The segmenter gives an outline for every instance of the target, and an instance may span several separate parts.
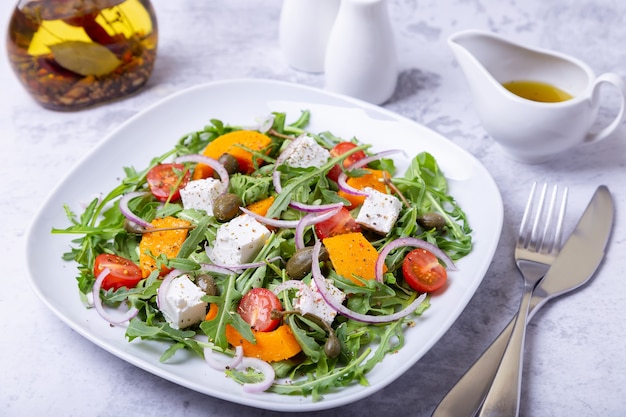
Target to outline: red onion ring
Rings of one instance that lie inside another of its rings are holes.
[[[386,257],[394,249],[405,246],[417,247],[431,252],[445,263],[447,269],[451,271],[456,271],[457,267],[449,256],[443,251],[435,245],[421,239],[410,237],[406,237],[397,239],[386,244],[381,250],[375,264],[375,276],[378,282],[383,282],[383,268]]]
[[[426,297],[426,292],[419,296],[405,308],[393,314],[376,316],[363,314],[352,311],[339,302],[330,294],[326,284],[326,278],[322,275],[319,263],[319,254],[321,246],[321,242],[317,241],[314,246],[313,253],[312,274],[318,290],[325,302],[337,312],[353,320],[366,323],[385,323],[398,320],[407,316],[416,310]]]
[[[309,226],[317,224],[330,218],[337,214],[343,206],[340,202],[339,205],[335,205],[335,207],[319,214],[314,212],[308,214],[301,219],[296,227],[295,232],[295,245],[297,250],[305,247],[304,240],[304,229]]]
[[[119,317],[115,318],[110,315],[106,311],[101,299],[100,294],[101,286],[104,280],[110,273],[110,269],[106,268],[98,274],[93,286],[92,291],[94,306],[100,316],[113,325],[121,325],[135,317],[137,315],[139,310],[135,307],[131,306],[126,313]]]
[[[249,210],[244,207],[240,207],[240,210],[246,214],[249,215],[261,223],[274,227],[279,228],[295,228],[301,220],[286,220],[274,219],[264,216],[258,214]]]
[[[399,149],[394,149],[390,150],[382,151],[378,153],[356,161],[352,164],[347,167],[348,170],[363,167],[371,162],[396,153],[403,153],[406,157],[406,151]]]
[[[280,173],[275,167],[272,173],[272,180],[274,188],[277,193],[281,193],[282,191],[282,185],[280,181]],[[277,159],[276,164],[279,163]]]
[[[394,149],[380,152],[374,155],[369,156],[356,161],[347,167],[346,166],[346,170],[350,170],[360,168],[367,165],[371,162],[382,158],[388,156],[392,154],[401,152],[407,154],[402,150]],[[347,175],[345,171],[342,171],[339,175],[337,180],[337,184],[340,190],[348,194],[359,196],[368,196],[369,194],[361,190],[356,189],[347,184]]]
[[[146,228],[150,228],[155,227],[151,224],[140,217],[134,214],[130,209],[128,205],[131,200],[137,197],[144,196],[150,194],[147,192],[138,191],[132,192],[123,195],[119,201],[119,208],[121,213],[130,221],[142,227]]]
[[[298,140],[301,136],[307,136],[306,134],[302,134],[290,142],[286,148],[281,152],[275,161],[273,170],[272,175],[272,180],[274,188],[278,194],[282,192],[282,186],[280,176],[280,171],[278,171],[278,167],[282,165],[289,156],[294,145]]]
[[[257,130],[261,133],[266,134],[272,127],[275,120],[275,116],[274,114],[270,114],[261,120],[258,126]]]
[[[247,393],[257,393],[265,391],[273,384],[275,377],[275,372],[273,368],[269,363],[257,358],[243,357],[238,369],[242,369],[252,368],[264,375],[264,379],[262,381],[255,383],[243,383],[243,391]]]
[[[369,194],[366,192],[357,189],[351,186],[347,182],[347,176],[346,172],[342,171],[339,175],[337,181],[338,188],[342,191],[350,195],[363,196],[367,197]]]
[[[298,202],[294,202],[289,203],[291,207],[297,210],[309,213],[319,213],[334,209],[343,207],[345,205],[342,203],[335,203],[316,205],[311,205]]]
[[[272,174],[272,180],[274,188],[278,194],[282,192],[282,186],[280,176],[280,172],[278,171],[278,167],[283,164],[291,152],[292,147],[293,147],[296,140],[292,140],[284,150],[280,153],[275,161],[274,168]]]
[[[225,275],[231,275],[235,272],[233,270],[216,264],[201,263],[200,265],[200,269],[205,272],[214,273]]]
[[[227,361],[223,362],[217,359],[217,356],[214,351],[210,348],[204,348],[204,357],[206,362],[214,369],[220,371],[224,371],[230,369],[234,369],[241,364],[243,357],[243,350],[242,346],[236,346],[234,356]]]
[[[177,278],[177,277],[183,273],[179,269],[174,269],[167,274],[163,279],[160,286],[157,290],[157,306],[160,311],[165,304],[165,295],[173,279]]]
[[[282,257],[276,256],[277,257],[270,258],[263,261],[251,263],[246,263],[233,265],[221,264],[213,263],[215,264],[202,264],[200,269],[205,269],[205,267],[212,266],[218,268],[223,271],[228,271],[222,273],[231,274],[240,270],[256,268],[267,265],[267,264],[278,260],[282,261]]]
[[[224,193],[228,190],[229,182],[229,175],[225,168],[221,163],[214,159],[204,155],[196,154],[186,155],[175,158],[174,162],[178,163],[189,162],[193,162],[203,164],[209,166],[217,172],[224,187]]]

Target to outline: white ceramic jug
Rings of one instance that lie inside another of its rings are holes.
[[[340,5],[340,0],[284,0],[281,12],[279,27],[279,43],[285,59],[289,65],[296,69],[309,72],[323,72],[327,42]]]
[[[325,64],[325,85],[327,90],[344,94],[376,104],[382,104],[392,96],[396,87],[398,75],[397,55],[393,31],[390,21],[386,0],[342,0],[327,46]]]
[[[615,73],[605,73],[596,77],[590,67],[579,60],[564,54],[543,49],[529,47],[513,42],[493,33],[475,30],[467,30],[451,35],[448,42],[469,84],[477,111],[485,129],[509,156],[522,162],[533,163],[543,162],[576,145],[584,143],[595,143],[609,136],[624,121],[626,92],[623,80]],[[555,87],[567,93],[572,98],[556,102],[541,102],[521,97],[508,90],[502,85],[513,81],[532,81]],[[612,122],[597,132],[590,131],[597,117],[601,97],[600,90],[601,85],[613,86],[619,94],[620,102],[616,115]]]

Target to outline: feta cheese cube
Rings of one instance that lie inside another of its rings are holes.
[[[173,279],[165,290],[166,294],[161,297],[162,303],[160,309],[168,323],[175,329],[182,329],[201,322],[206,315],[207,303],[201,300],[201,297],[206,294],[197,286],[194,283],[186,273]]]
[[[287,151],[288,153],[285,160],[285,164],[292,167],[302,168],[313,167],[320,167],[328,161],[330,157],[329,151],[318,144],[315,139],[307,135],[302,135],[296,138]]]
[[[316,316],[328,323],[331,324],[336,316],[337,312],[329,305],[326,302],[318,291],[315,281],[311,281],[310,286],[311,291],[298,291],[296,294],[297,297],[293,305],[295,309],[300,310],[304,314],[308,313]],[[332,280],[326,279],[326,284],[332,297],[342,304],[347,295],[332,284]]]
[[[212,261],[217,264],[228,265],[238,265],[249,262],[254,259],[272,233],[262,224],[252,217],[246,214],[243,214],[220,226],[217,231],[213,247],[210,251],[209,255]]]
[[[190,181],[185,187],[180,190],[181,200],[185,209],[194,209],[206,211],[208,215],[213,215],[213,202],[219,195],[225,191],[223,183],[219,180],[212,178],[208,178],[198,180]]]
[[[392,195],[383,193],[367,186],[363,191],[369,193],[362,206],[355,221],[362,226],[381,234],[386,234],[390,232],[398,218],[402,205],[399,199]]]

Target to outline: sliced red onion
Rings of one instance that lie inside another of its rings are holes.
[[[365,166],[371,162],[388,156],[397,153],[403,153],[406,157],[406,151],[399,149],[394,149],[390,150],[382,151],[378,153],[356,161],[352,164],[347,167],[347,169],[356,169]]]
[[[119,317],[113,317],[106,311],[101,299],[100,294],[101,287],[104,280],[110,273],[110,269],[106,268],[101,272],[99,273],[94,283],[92,291],[94,307],[100,316],[113,325],[121,325],[127,322],[136,316],[139,310],[135,307],[131,306],[126,313]]]
[[[267,264],[278,260],[282,261],[282,257],[278,256],[262,261],[251,263],[236,264],[232,265],[213,263],[215,264],[202,264],[201,267],[203,270],[210,265],[223,271],[229,271],[225,273],[230,274],[237,271],[247,269],[258,268],[267,265]]]
[[[154,227],[152,224],[146,221],[140,217],[134,214],[130,209],[128,205],[131,200],[138,197],[148,195],[148,192],[137,191],[128,193],[122,196],[119,202],[119,208],[121,213],[130,221],[138,225],[147,229]]]
[[[279,228],[296,228],[300,220],[287,220],[273,219],[259,214],[251,211],[244,207],[240,207],[241,211],[249,215],[261,223],[274,227]]]
[[[280,172],[276,169],[277,163],[278,165],[278,161],[277,159],[276,164],[276,165],[272,173],[272,180],[274,188],[277,193],[281,193],[282,191],[282,185],[280,179]]]
[[[398,320],[407,316],[416,310],[426,297],[426,292],[419,296],[405,308],[395,313],[387,315],[368,315],[355,312],[347,308],[330,294],[326,282],[326,278],[322,275],[319,264],[319,254],[321,246],[321,241],[315,243],[312,255],[313,256],[312,269],[312,275],[318,290],[323,299],[328,305],[339,313],[353,320],[366,323],[385,323]]]
[[[210,348],[204,348],[204,356],[205,360],[212,368],[220,371],[224,371],[230,369],[234,369],[241,364],[243,357],[243,350],[242,346],[235,346],[235,355],[227,361],[222,361],[218,359],[216,353]]]
[[[336,208],[340,208],[345,205],[342,203],[335,203],[316,205],[311,205],[299,202],[292,201],[289,205],[293,208],[297,210],[309,213],[316,213],[325,212]]]
[[[301,219],[297,226],[295,230],[295,243],[296,249],[301,249],[305,247],[304,240],[304,229],[309,226],[317,224],[330,218],[337,214],[343,206],[340,202],[339,205],[336,205],[332,208],[320,214],[313,212],[308,214]]]
[[[205,272],[214,273],[224,275],[230,275],[234,273],[235,272],[231,269],[218,265],[214,264],[202,263],[200,265],[200,269]]]
[[[261,120],[258,126],[257,130],[261,133],[266,134],[272,127],[275,120],[275,116],[274,114],[270,114]]]
[[[291,153],[295,145],[299,138],[307,134],[302,134],[290,142],[286,148],[280,153],[275,161],[274,168],[272,174],[272,179],[274,188],[278,194],[282,192],[282,186],[280,176],[280,172],[277,168],[282,165]]]
[[[381,250],[375,264],[375,275],[378,282],[383,282],[383,268],[386,257],[391,251],[397,248],[406,246],[417,247],[429,251],[444,262],[448,270],[453,271],[458,269],[450,257],[443,251],[435,245],[421,239],[410,237],[406,237],[397,239],[386,244]]]
[[[174,269],[167,274],[162,280],[161,284],[157,290],[157,306],[160,311],[165,304],[165,299],[167,291],[173,279],[174,279],[181,275],[183,272],[177,269]]]
[[[196,154],[186,155],[177,157],[174,162],[178,163],[189,162],[193,162],[203,164],[209,166],[217,172],[224,187],[224,192],[228,191],[229,179],[229,175],[224,166],[218,161],[212,158],[208,157],[204,155]]]
[[[361,159],[353,163],[346,168],[348,170],[357,169],[363,167],[367,165],[371,162],[393,154],[402,152],[406,155],[405,151],[397,149],[380,152],[376,154]],[[356,189],[347,184],[347,175],[345,171],[342,171],[338,177],[337,182],[339,189],[348,194],[360,196],[368,196],[368,193],[361,190]]]
[[[238,369],[244,370],[248,368],[252,368],[257,371],[263,374],[264,378],[262,381],[255,383],[243,383],[243,391],[247,393],[257,393],[265,391],[273,384],[275,377],[275,372],[273,368],[269,363],[257,358],[243,357]]]
[[[280,176],[280,172],[277,168],[282,165],[287,158],[291,152],[291,150],[294,145],[295,140],[292,140],[286,148],[280,153],[275,161],[274,168],[272,174],[272,179],[274,188],[278,194],[282,192],[282,186]]]
[[[343,170],[339,175],[337,180],[337,184],[340,190],[348,194],[359,196],[363,196],[367,197],[369,195],[366,191],[359,190],[351,186],[347,182],[347,175]]]

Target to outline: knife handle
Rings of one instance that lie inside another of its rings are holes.
[[[515,315],[499,335],[466,372],[440,402],[431,417],[472,417],[477,414],[490,388],[510,338],[516,319]],[[549,295],[542,289],[540,284],[533,293],[530,303],[530,311],[528,317],[529,322],[537,312],[544,304],[557,294]]]
[[[505,351],[501,359],[499,367],[493,380],[489,391],[486,396],[479,414],[480,417],[499,417],[508,416],[515,417],[519,416],[525,338],[528,315],[533,288],[532,282],[526,282],[520,308],[509,340]]]
[[[431,417],[461,417],[474,416],[482,405],[483,401],[489,390],[494,377],[498,369],[501,359],[506,348],[513,328],[516,317],[514,317],[507,326],[487,349],[483,353],[466,372],[442,400],[437,407]]]

